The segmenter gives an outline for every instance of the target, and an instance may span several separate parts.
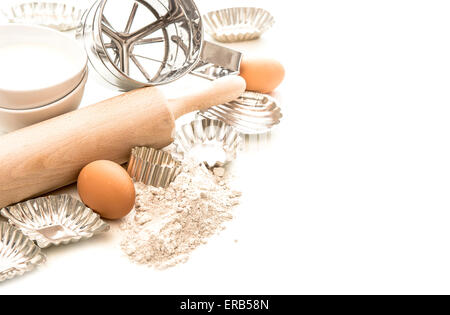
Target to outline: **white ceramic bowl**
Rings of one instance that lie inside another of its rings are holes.
[[[85,51],[75,40],[64,34],[46,27],[16,24],[0,25],[0,107],[10,109],[26,109],[35,108],[49,104],[64,97],[76,88],[82,80],[87,64],[87,56]]]
[[[77,109],[81,102],[84,92],[85,85],[88,77],[88,73],[86,69],[83,79],[75,89],[67,95],[56,102],[36,108],[24,110],[16,110],[0,108],[0,134],[9,132],[58,116]]]

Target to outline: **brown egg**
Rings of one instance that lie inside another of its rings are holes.
[[[77,184],[78,192],[83,202],[90,208],[96,212],[102,217],[108,219],[119,219],[127,215],[133,209],[135,202],[135,188],[132,180],[126,171],[118,164],[111,161],[100,160],[91,163],[83,168],[79,175]]]
[[[276,60],[264,58],[243,58],[241,65],[241,71],[240,75],[244,78],[247,84],[247,90],[263,93],[271,93],[280,85],[284,78],[285,74],[285,70],[282,64]]]

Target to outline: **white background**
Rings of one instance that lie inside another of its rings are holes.
[[[286,79],[275,95],[282,101],[284,119],[270,141],[242,154],[234,167],[244,194],[242,205],[234,212],[235,218],[220,235],[194,252],[186,264],[164,271],[158,271],[131,263],[119,249],[120,235],[114,222],[112,232],[81,243],[45,250],[49,260],[46,264],[22,277],[0,284],[0,294],[17,293],[231,294],[390,293],[450,293],[450,148],[450,92],[450,4],[446,1],[383,0],[237,1],[196,0],[202,12],[225,6],[253,5],[270,9],[278,22],[261,40],[232,46],[246,53],[274,57],[282,61],[287,71]],[[115,95],[92,80],[88,84],[84,105]]]

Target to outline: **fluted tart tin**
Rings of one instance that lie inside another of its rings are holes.
[[[270,132],[274,126],[278,125],[283,117],[277,100],[269,95],[248,91],[236,100],[222,105],[212,107],[207,110],[199,112],[199,116],[210,119],[220,120],[233,127],[239,132],[243,134],[262,134]]]
[[[261,8],[245,7],[238,7],[236,8],[229,8],[210,12],[203,16],[206,32],[218,41],[229,43],[257,39],[265,32],[272,27],[275,21],[273,16],[267,11]]]
[[[148,147],[133,147],[128,167],[128,172],[135,182],[139,182],[156,187],[160,187],[165,188],[169,186],[181,172],[181,163],[173,158],[170,153]]]
[[[1,214],[10,221],[8,222],[17,227],[32,240],[36,241],[39,247],[44,248],[54,245],[66,244],[89,238],[99,233],[108,231],[110,226],[101,219],[99,215],[86,206],[80,201],[69,195],[59,195],[55,196],[50,196],[34,199],[5,208],[1,210]]]
[[[41,252],[41,249],[18,229],[6,222],[0,222],[0,282],[22,275],[26,272],[33,270],[37,266],[44,263],[46,259],[45,255]]]
[[[14,23],[38,25],[50,27],[60,31],[68,31],[77,28],[80,23],[83,12],[82,9],[72,5],[55,1],[27,1],[25,0],[8,7],[3,8],[1,12],[10,23]]]
[[[242,150],[242,140],[239,133],[232,127],[223,122],[218,120],[202,119],[198,119],[181,127],[176,136],[174,141],[175,151],[182,158],[189,158],[205,164],[209,168],[220,167],[236,159],[237,153]]]

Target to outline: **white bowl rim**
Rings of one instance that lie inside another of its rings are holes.
[[[82,79],[79,84],[75,87],[76,88],[63,97],[49,104],[48,104],[38,107],[27,109],[12,109],[0,107],[0,112],[19,113],[29,113],[43,110],[49,107],[55,106],[69,97],[76,93],[85,86],[86,83],[88,78],[88,68],[86,68]]]
[[[82,57],[83,61],[83,66],[79,68],[76,73],[72,73],[71,75],[67,77],[66,81],[76,76],[81,72],[80,69],[84,69],[87,67],[88,59],[87,55],[83,47],[79,46],[75,40],[72,41],[70,37],[61,32],[46,26],[25,24],[20,23],[0,24],[0,31],[5,28],[26,28],[30,29],[39,30],[43,32],[51,33],[61,38],[63,38],[68,42],[73,42],[73,47],[77,47],[78,51],[81,52]],[[62,83],[63,82],[58,82],[60,83],[50,85],[42,88],[30,89],[10,89],[12,88],[5,89],[0,86],[0,92],[19,93],[29,93],[36,92],[52,88]]]

